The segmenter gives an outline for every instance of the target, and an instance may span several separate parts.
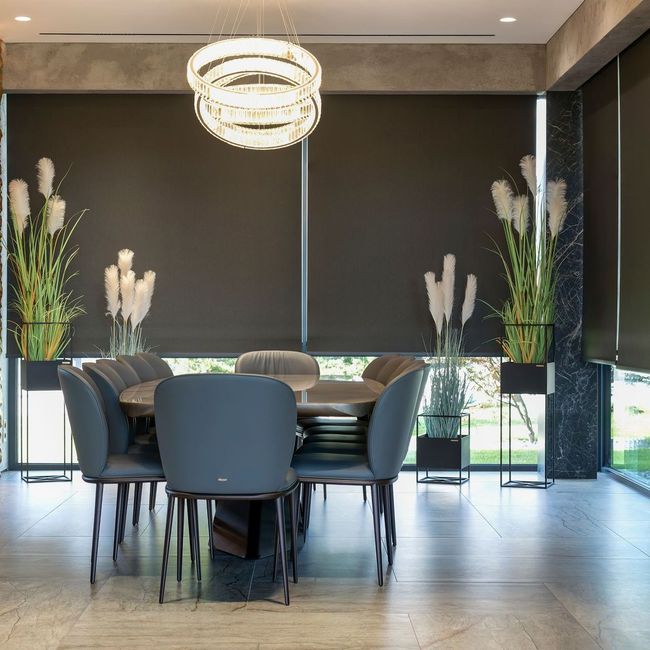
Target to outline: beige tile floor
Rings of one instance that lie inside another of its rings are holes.
[[[650,499],[602,474],[597,481],[562,481],[548,491],[499,489],[497,474],[476,473],[465,487],[416,485],[412,473],[404,473],[396,487],[399,545],[383,589],[376,586],[371,511],[358,488],[330,488],[325,502],[320,487],[312,508],[312,522],[306,544],[300,549],[299,583],[291,586],[291,607],[282,605],[281,584],[271,582],[269,560],[246,561],[222,555],[210,563],[205,543],[202,554],[204,573],[202,584],[196,583],[187,555],[184,581],[179,585],[170,574],[165,605],[159,606],[157,597],[165,508],[161,503],[152,514],[143,506],[140,527],[129,527],[116,565],[111,560],[111,528],[115,494],[107,488],[96,585],[87,582],[94,491],[77,476],[72,484],[24,485],[15,473],[5,473],[0,480],[0,648],[435,648],[593,648],[650,649]]]

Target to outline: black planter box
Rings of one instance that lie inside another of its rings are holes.
[[[416,456],[416,465],[418,470],[454,471],[458,472],[467,469],[470,464],[470,435],[464,435],[453,438],[428,437],[427,435],[421,435],[417,437]]]
[[[59,366],[65,362],[61,360],[36,361],[21,359],[20,373],[21,377],[21,387],[23,390],[36,391],[56,391],[60,390],[59,380],[57,371]]]
[[[500,394],[530,394],[549,395],[555,393],[555,366],[553,362],[545,364],[537,364],[506,362],[502,362],[500,376]]]

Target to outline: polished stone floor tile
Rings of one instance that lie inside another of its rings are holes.
[[[200,510],[203,580],[197,581],[186,540],[182,582],[176,582],[176,543],[173,539],[164,606],[157,603],[166,507],[164,489],[160,485],[155,512],[148,512],[148,486],[144,490],[139,526],[132,527],[129,507],[126,535],[116,564],[111,558],[115,500],[114,490],[106,489],[99,553],[97,585],[90,587],[88,580],[94,487],[79,480],[63,485],[24,485],[14,472],[0,478],[0,647],[15,648],[297,648],[539,648],[557,650],[603,647],[635,650],[650,647],[650,528],[650,499],[602,474],[597,481],[561,481],[548,491],[500,489],[497,475],[476,472],[465,486],[416,485],[413,474],[405,472],[395,486],[399,538],[393,566],[387,566],[383,539],[385,587],[377,587],[371,506],[357,486],[329,487],[326,501],[321,487],[313,494],[311,523],[306,542],[299,541],[299,583],[290,583],[291,607],[284,607],[281,580],[271,580],[272,559],[244,560],[221,554],[210,562],[207,545],[208,525],[204,510]]]

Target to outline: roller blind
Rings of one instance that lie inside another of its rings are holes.
[[[457,294],[464,290],[460,278],[470,272],[478,275],[479,298],[499,307],[506,295],[499,259],[490,250],[492,237],[502,242],[502,228],[492,211],[490,183],[508,174],[518,178],[518,160],[535,149],[535,96],[372,96],[336,95],[324,97],[322,121],[309,142],[309,345],[312,352],[422,352],[430,346],[431,326],[422,274],[429,270],[441,272],[443,254],[453,252],[457,257]],[[489,309],[480,302],[466,336],[466,352],[477,354],[497,353],[498,319],[486,319]]]
[[[619,367],[650,371],[650,292],[648,288],[648,278],[650,274],[650,224],[647,195],[650,160],[650,33],[647,34],[620,55],[621,163],[621,248],[620,253],[621,281],[619,335]]]
[[[103,268],[114,262],[118,250],[127,246],[135,251],[135,269],[139,277],[148,268],[158,272],[151,314],[143,326],[148,342],[158,353],[184,355],[220,355],[260,348],[296,349],[300,344],[300,146],[269,152],[251,152],[225,145],[205,132],[195,118],[191,95],[13,95],[8,98],[8,176],[34,179],[34,164],[42,155],[53,158],[60,176],[71,167],[63,188],[69,211],[89,208],[73,239],[80,247],[73,287],[83,297],[87,314],[75,323],[74,353],[96,354],[98,348],[107,344],[109,326],[103,296]]]
[[[584,211],[584,304],[583,327],[583,354],[587,360],[616,363],[617,309],[618,280],[617,275],[618,251],[618,81],[617,62],[613,61],[583,86]]]

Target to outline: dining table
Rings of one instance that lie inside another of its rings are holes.
[[[274,374],[265,375],[281,381],[292,387],[296,399],[297,418],[329,416],[363,419],[369,416],[377,399],[385,387],[383,383],[367,378],[354,379],[330,375]],[[272,503],[257,500],[217,501],[212,528],[213,545],[215,549],[243,558],[259,558],[273,554],[275,510]],[[165,378],[132,385],[120,393],[120,403],[127,416],[134,418],[155,417],[154,405],[156,388]],[[299,426],[296,434],[300,436]]]

